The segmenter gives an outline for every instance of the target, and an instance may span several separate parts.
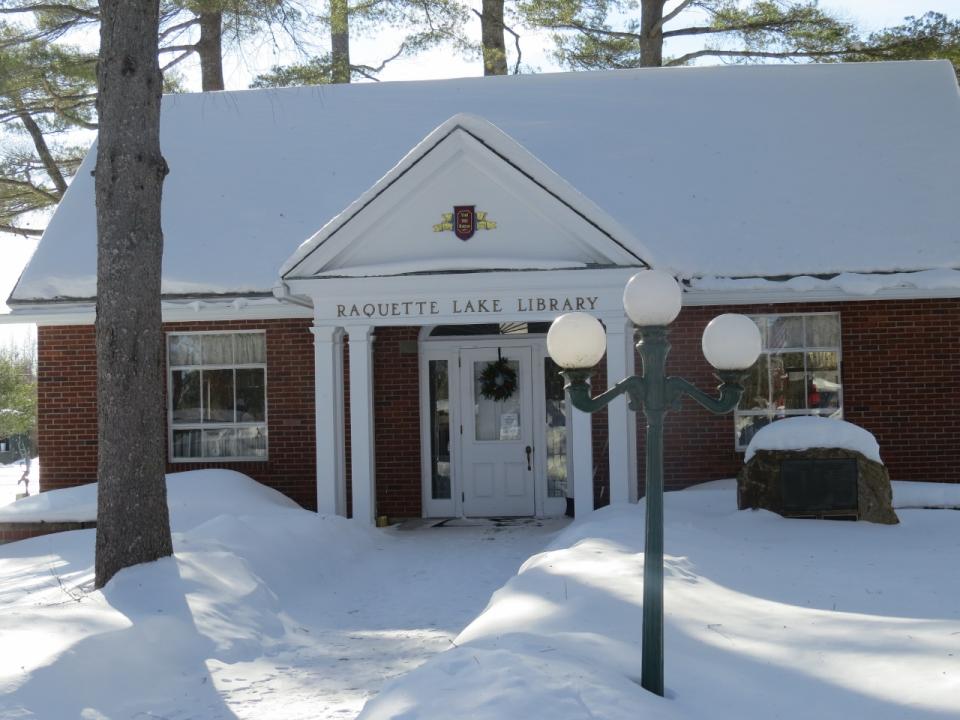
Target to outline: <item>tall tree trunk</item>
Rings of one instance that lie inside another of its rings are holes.
[[[165,447],[160,290],[162,248],[161,197],[163,180],[168,170],[159,145],[159,125],[162,82],[157,53],[159,0],[101,0],[101,42],[97,69],[99,133],[95,179],[98,242],[96,322],[99,484],[95,571],[95,586],[102,587],[121,569],[172,554],[165,482]]]
[[[508,74],[504,32],[504,0],[482,0],[481,25],[482,50],[484,66],[484,75],[504,75]]]
[[[663,11],[665,0],[641,0],[640,51],[640,66],[645,67],[662,67],[663,40],[662,27]]]
[[[200,37],[196,47],[200,59],[202,92],[224,90],[224,84],[222,64],[222,12],[203,12],[199,15]]]
[[[347,0],[330,0],[331,59],[332,63],[331,72],[331,79],[333,83],[349,83],[351,79],[350,66],[349,35],[349,9]]]

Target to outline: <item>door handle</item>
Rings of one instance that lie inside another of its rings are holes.
[[[528,444],[525,449],[527,460],[527,467],[528,471],[532,471],[531,459],[532,451],[532,447]]]

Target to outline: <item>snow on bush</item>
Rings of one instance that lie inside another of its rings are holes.
[[[839,419],[811,416],[788,418],[776,421],[760,429],[753,437],[747,448],[744,461],[748,462],[758,450],[803,450],[811,448],[841,448],[855,451],[876,462],[882,463],[878,444],[873,435],[863,428]]]

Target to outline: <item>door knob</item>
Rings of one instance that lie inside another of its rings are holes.
[[[532,446],[526,445],[525,449],[527,460],[527,466],[528,472],[532,470],[531,460],[532,450]]]

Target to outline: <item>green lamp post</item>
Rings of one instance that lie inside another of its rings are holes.
[[[629,408],[636,412],[642,408],[646,418],[646,507],[641,686],[662,697],[664,692],[663,623],[663,422],[668,409],[678,407],[683,396],[689,396],[711,412],[723,414],[735,409],[741,397],[747,369],[754,364],[761,350],[761,338],[755,323],[744,315],[724,314],[713,319],[703,333],[702,350],[721,381],[718,398],[707,395],[682,378],[666,376],[665,367],[669,351],[668,326],[680,312],[682,291],[672,276],[661,271],[645,270],[629,279],[624,292],[624,307],[638,332],[637,350],[642,360],[642,376],[629,376],[596,397],[591,397],[589,379],[593,368],[606,351],[606,333],[599,320],[585,313],[571,313],[557,318],[552,324],[547,337],[548,352],[563,372],[572,405],[583,412],[598,412],[617,397],[626,393]]]

